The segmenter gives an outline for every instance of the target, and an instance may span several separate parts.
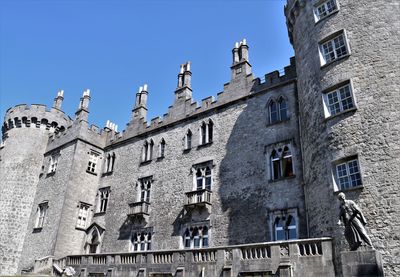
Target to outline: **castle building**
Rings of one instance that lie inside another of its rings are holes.
[[[400,156],[399,27],[395,24],[400,4],[395,0],[361,2],[348,0],[288,0],[285,9],[289,38],[296,52],[284,72],[274,71],[261,78],[253,76],[246,39],[236,43],[232,51],[231,79],[215,99],[209,96],[197,104],[192,97],[190,61],[180,66],[173,104],[162,118],[147,119],[147,98],[151,96],[151,86],[143,85],[138,90],[129,123],[121,133],[112,121],[103,128],[88,125],[90,90],[84,91],[73,119],[60,110],[65,92],[59,91],[51,108],[40,105],[18,105],[7,110],[2,128],[3,140],[0,150],[0,208],[0,274],[45,273],[61,276],[66,269],[73,267],[76,276],[318,276],[384,276],[400,275],[400,203],[399,188]],[[375,247],[350,252],[343,234],[344,227],[337,225],[339,204],[336,197],[342,191],[359,205],[368,221],[367,229]]]

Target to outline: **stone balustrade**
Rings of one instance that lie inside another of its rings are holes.
[[[139,202],[130,203],[129,206],[128,216],[147,215],[149,214],[150,204],[150,203],[143,201]]]
[[[92,272],[104,272],[113,271],[113,276],[125,276],[128,272],[134,274],[144,270],[158,272],[166,272],[174,274],[179,270],[185,270],[185,276],[199,276],[195,274],[205,271],[207,276],[216,276],[220,273],[231,272],[233,277],[240,273],[263,272],[284,276],[287,269],[291,268],[296,272],[295,276],[334,276],[334,271],[332,259],[332,244],[330,238],[319,238],[317,239],[309,239],[262,243],[210,248],[160,251],[151,251],[131,253],[116,253],[73,255],[65,257],[64,266],[73,266],[78,273],[84,271],[88,274]],[[284,267],[285,271],[279,271]]]
[[[212,193],[211,191],[206,189],[201,189],[203,190],[199,190],[188,192],[186,194],[186,202],[185,206],[191,206],[198,205],[211,204],[211,199]]]

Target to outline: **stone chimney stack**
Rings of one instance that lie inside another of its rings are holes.
[[[249,52],[248,50],[249,48],[247,44],[246,39],[241,40],[243,41],[237,42],[236,42],[234,47],[232,51],[233,57],[233,63],[231,67],[232,74],[231,75],[232,79],[235,79],[241,77],[245,77],[250,74],[251,74],[251,65],[249,62]]]
[[[145,120],[146,120],[147,112],[147,104],[148,92],[148,88],[147,84],[144,84],[144,85],[140,87],[136,95],[136,98],[135,105],[132,111],[133,113],[133,118],[142,118]]]
[[[175,92],[176,98],[175,100],[180,100],[180,99],[184,100],[191,99],[192,95],[191,82],[191,78],[192,74],[190,70],[190,61],[189,61],[180,66],[180,71],[178,75],[178,83],[177,88]]]
[[[61,109],[61,105],[64,98],[63,96],[64,92],[65,91],[61,90],[60,91],[59,90],[55,99],[54,98],[53,108],[59,109],[59,110]]]
[[[90,94],[90,90],[88,89],[84,91],[82,96],[80,99],[80,101],[78,109],[76,113],[76,120],[85,121],[87,122],[88,120],[89,108]]]

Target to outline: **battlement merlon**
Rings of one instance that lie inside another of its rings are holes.
[[[141,118],[138,120],[129,122],[126,129],[117,135],[113,141],[108,141],[107,146],[109,146],[140,135],[141,136],[147,133],[153,132],[160,128],[178,123],[193,116],[199,116],[199,114],[205,113],[222,106],[229,105],[243,98],[250,97],[260,92],[264,92],[278,87],[288,85],[292,83],[296,80],[296,68],[295,59],[293,56],[290,60],[290,65],[286,66],[283,70],[278,70],[268,73],[262,78],[254,78],[252,74],[235,79],[224,85],[224,90],[217,94],[217,99],[211,96],[205,98],[199,103],[192,100],[194,99],[187,99],[184,101],[176,102],[168,108],[168,112],[164,114],[162,118],[158,117],[153,118],[150,123]]]
[[[51,133],[56,133],[61,132],[65,129],[72,124],[71,118],[62,111],[56,108],[49,108],[44,105],[38,104],[26,105],[28,104],[20,104],[8,109],[5,116],[3,125],[2,129],[3,133],[3,137],[8,130],[15,128],[39,128],[47,130]]]

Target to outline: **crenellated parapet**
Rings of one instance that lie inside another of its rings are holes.
[[[223,91],[217,94],[217,97],[211,96],[202,99],[201,102],[194,101],[191,96],[191,88],[189,97],[177,97],[172,105],[168,108],[168,112],[161,117],[159,116],[148,121],[143,114],[135,113],[138,109],[148,108],[145,106],[141,106],[136,102],[132,119],[127,125],[126,129],[120,133],[115,132],[113,136],[109,136],[107,145],[117,143],[136,136],[146,135],[145,134],[167,126],[177,124],[182,121],[192,117],[200,117],[202,114],[211,113],[215,110],[234,103],[248,97],[252,97],[257,94],[286,84],[292,82],[296,79],[296,66],[294,56],[290,60],[290,64],[280,71],[277,70],[267,74],[262,78],[254,78],[252,74],[241,74],[243,71],[232,77],[232,80],[224,85]],[[248,47],[244,39],[240,45],[237,43],[233,52],[234,58],[233,62],[234,66],[245,66],[249,65],[247,61],[248,57]],[[183,77],[185,73],[189,72],[190,63],[182,64],[178,77],[178,85],[177,92],[180,94],[184,85]],[[144,87],[140,87],[138,94],[140,94]],[[148,95],[147,86],[146,84],[146,100]],[[238,50],[242,51],[239,56]]]
[[[56,133],[63,132],[66,128],[72,124],[72,119],[62,111],[57,108],[49,108],[44,105],[36,104],[29,105],[25,104],[21,104],[7,110],[2,128],[3,138],[5,138],[8,131],[14,128],[37,128],[48,131],[50,133]]]

